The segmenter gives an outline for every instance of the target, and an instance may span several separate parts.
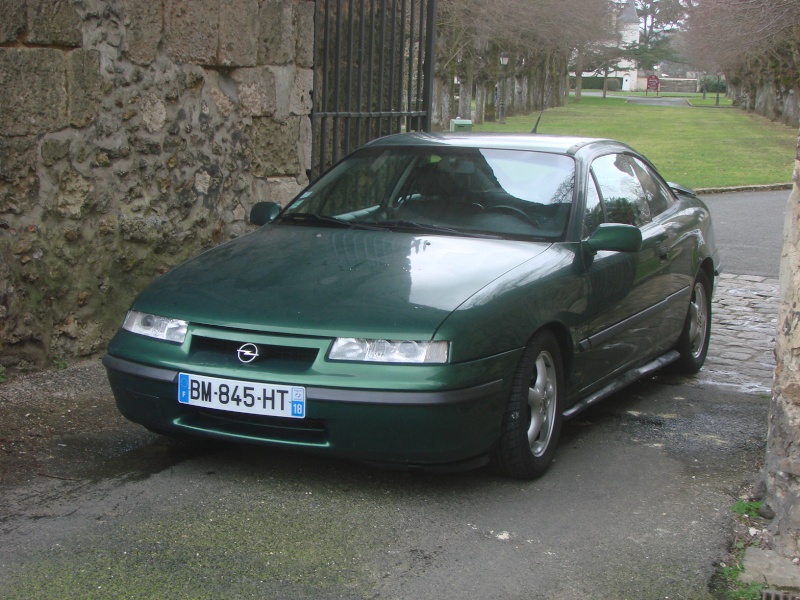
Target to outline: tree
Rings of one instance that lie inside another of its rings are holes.
[[[566,94],[567,62],[572,49],[609,35],[603,24],[608,22],[608,15],[612,5],[608,0],[519,0],[439,0],[439,10],[437,48],[437,70],[446,87],[456,74],[465,85],[472,78],[478,86],[486,86],[486,98],[493,98],[494,85],[505,72],[509,83],[515,84],[517,76],[531,84],[521,87],[521,95],[532,108],[561,103],[561,88]],[[501,71],[498,58],[501,49],[513,56],[506,71]],[[462,110],[468,105],[465,100]]]
[[[753,58],[766,56],[797,39],[800,26],[800,3],[795,0],[705,0],[689,9],[688,30],[689,53],[693,62],[711,71],[716,69],[729,72]]]
[[[640,43],[646,47],[652,47],[678,29],[687,17],[687,11],[690,7],[686,0],[636,0],[637,13],[641,22]]]
[[[785,223],[784,240],[780,271],[782,296],[778,319],[778,334],[776,338],[776,374],[770,410],[765,469],[766,473],[767,493],[766,503],[772,520],[768,530],[770,545],[788,556],[796,556],[800,550],[800,326],[800,236],[800,135],[799,131],[793,179],[794,185],[789,199]]]
[[[623,56],[634,62],[641,68],[650,70],[660,63],[666,61],[675,62],[681,59],[671,46],[672,34],[678,31],[687,18],[687,11],[691,7],[690,0],[636,0],[637,13],[641,23],[639,42],[625,46]]]
[[[773,549],[787,556],[797,556],[800,551],[800,200],[800,132],[795,156],[794,185],[787,206],[780,274],[782,295],[776,339],[776,372],[769,417],[765,466],[766,493],[763,515],[772,517],[766,540]],[[769,87],[785,92],[793,89],[796,98],[800,93],[800,3],[796,0],[703,0],[689,12],[689,34],[691,51],[697,63],[725,72],[730,82],[747,82],[764,90]]]

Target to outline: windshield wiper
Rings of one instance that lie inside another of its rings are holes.
[[[317,224],[326,225],[334,225],[340,227],[350,227],[351,224],[345,221],[332,217],[320,215],[313,213],[290,213],[279,216],[276,220],[277,223],[290,222],[303,223],[317,225]]]
[[[291,213],[279,217],[274,221],[277,223],[289,222],[313,225],[334,226],[342,228],[374,230],[381,229],[370,223],[365,223],[354,221],[349,221],[330,216],[319,215],[314,213]]]
[[[373,223],[377,226],[395,230],[412,231],[420,231],[430,233],[439,233],[469,237],[499,239],[501,236],[494,234],[481,233],[461,230],[441,225],[403,220],[394,220]]]

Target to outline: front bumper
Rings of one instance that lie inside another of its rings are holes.
[[[418,391],[402,390],[377,390],[306,386],[306,419],[288,419],[247,415],[179,404],[177,388],[178,371],[145,365],[107,354],[103,360],[119,410],[129,420],[164,433],[180,433],[317,451],[364,461],[412,466],[425,466],[469,462],[489,453],[497,443],[508,390],[503,378],[494,378],[486,382],[460,389]]]

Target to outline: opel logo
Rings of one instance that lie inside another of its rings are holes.
[[[258,347],[254,344],[250,343],[247,343],[238,348],[237,352],[237,356],[240,362],[247,364],[253,362],[259,355]]]

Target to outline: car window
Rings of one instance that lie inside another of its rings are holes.
[[[642,226],[651,220],[651,213],[644,190],[634,169],[634,157],[624,154],[611,154],[597,158],[592,165],[592,171],[596,179],[605,207],[608,221],[612,222]]]
[[[589,176],[587,191],[583,224],[583,237],[584,239],[592,235],[600,224],[606,221],[598,190],[593,177]]]
[[[634,168],[645,191],[645,196],[651,211],[651,216],[654,217],[663,212],[673,203],[673,197],[661,181],[646,164],[637,158],[633,158],[633,162]]]
[[[537,238],[551,240],[563,238],[571,212],[574,192],[575,162],[572,157],[555,153],[508,149],[459,147],[442,145],[367,147],[349,156],[314,183],[283,212],[280,221],[289,225],[318,224],[324,221],[331,225],[338,223],[410,230],[414,228],[430,233],[435,227],[443,234],[496,235],[512,238]]]
[[[352,157],[338,164],[292,204],[293,212],[306,212],[329,216],[367,209],[379,205],[388,198],[411,160],[408,156],[395,155],[388,151],[377,153],[367,153]]]

